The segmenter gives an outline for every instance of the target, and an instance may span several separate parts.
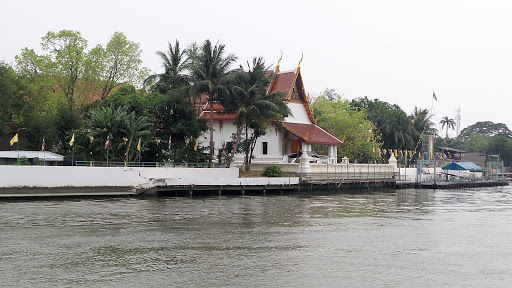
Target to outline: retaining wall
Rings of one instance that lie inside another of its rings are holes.
[[[113,187],[135,187],[144,185],[149,183],[154,179],[186,179],[197,178],[206,179],[239,178],[239,170],[236,168],[180,168],[164,167],[160,168],[150,167],[86,167],[52,166],[15,166],[7,165],[5,166],[0,166],[0,188],[27,187],[100,187],[104,186]]]

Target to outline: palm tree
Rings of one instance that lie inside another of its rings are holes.
[[[414,149],[416,150],[425,133],[430,134],[436,134],[437,130],[433,127],[434,123],[430,120],[432,115],[429,113],[428,109],[419,109],[418,107],[414,107],[414,111],[409,116],[411,123],[411,135],[413,140],[416,144]]]
[[[101,107],[97,109],[91,111],[91,117],[89,122],[90,128],[89,136],[93,139],[99,139],[99,141],[104,141],[108,137],[111,139],[115,138],[113,136],[119,132],[124,123],[126,115],[127,115],[125,107],[119,107],[116,109],[112,107]]]
[[[453,130],[455,127],[455,123],[454,119],[449,119],[447,116],[443,117],[439,124],[442,124],[442,130],[446,125],[446,140],[448,137],[448,129],[451,128]]]
[[[153,125],[146,116],[142,116],[136,117],[135,112],[132,112],[125,117],[124,125],[121,129],[126,135],[127,143],[125,155],[125,162],[127,162],[131,159],[130,155],[132,151],[131,151],[133,141],[141,138],[150,134],[151,133],[151,129]]]
[[[248,62],[248,69],[246,72],[241,64],[230,88],[230,94],[223,100],[223,104],[226,108],[226,112],[236,114],[237,120],[235,124],[237,125],[236,139],[231,153],[228,158],[227,165],[229,168],[240,141],[243,128],[247,126],[248,120],[254,123],[258,122],[260,127],[268,126],[269,121],[274,121],[279,122],[284,119],[283,114],[289,114],[289,110],[283,108],[282,98],[274,102],[278,95],[276,94],[270,95],[266,95],[266,90],[271,80],[265,75],[266,69],[264,59],[260,57],[258,58],[253,58],[252,69]]]
[[[164,73],[151,75],[143,83],[152,87],[152,89],[156,90],[162,94],[166,94],[169,90],[181,87],[188,84],[188,78],[185,73],[189,63],[189,59],[187,56],[188,49],[181,49],[178,39],[176,40],[174,46],[169,42],[167,52],[159,51],[155,52],[161,59],[164,70]]]
[[[279,92],[275,93],[269,94],[260,97],[256,106],[258,108],[252,110],[247,120],[246,131],[249,127],[252,131],[252,135],[249,140],[249,145],[246,149],[245,166],[246,171],[250,170],[250,166],[252,159],[253,153],[257,140],[260,136],[265,135],[267,129],[272,126],[280,128],[283,120],[291,114],[290,109],[284,101],[285,95]]]
[[[198,50],[193,53],[189,53],[190,63],[189,67],[192,84],[189,94],[196,97],[200,95],[207,95],[210,108],[210,117],[209,121],[210,137],[210,150],[209,165],[213,162],[214,147],[213,136],[213,102],[223,97],[228,94],[227,79],[231,72],[230,67],[237,59],[236,55],[230,54],[224,57],[225,51],[225,45],[221,44],[217,44],[212,47],[211,41],[207,40]]]

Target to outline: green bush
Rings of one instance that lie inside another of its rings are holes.
[[[283,172],[280,166],[275,164],[272,164],[264,168],[264,170],[263,175],[269,177],[281,177],[283,176]]]
[[[23,156],[19,158],[18,157],[16,165],[30,165],[27,157]]]

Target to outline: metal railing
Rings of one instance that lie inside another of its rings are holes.
[[[89,167],[160,167],[167,168],[171,167],[173,168],[177,167],[184,168],[226,168],[226,165],[215,163],[211,164],[205,163],[185,163],[163,162],[123,162],[89,161],[76,161],[76,166]]]

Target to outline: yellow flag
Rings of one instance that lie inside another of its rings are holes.
[[[12,146],[13,144],[18,142],[18,132],[10,141],[10,145]]]
[[[196,139],[195,146],[194,147],[194,151],[197,151],[198,143],[198,139]]]
[[[137,144],[137,149],[140,153],[141,149],[141,138],[139,138],[138,145]]]
[[[74,138],[75,134],[73,133],[72,137],[69,143],[70,146],[73,146],[74,140]]]

